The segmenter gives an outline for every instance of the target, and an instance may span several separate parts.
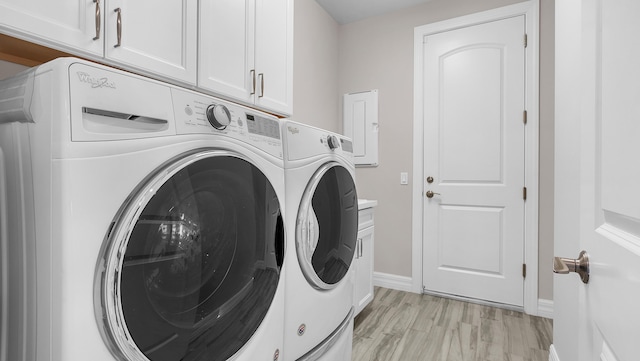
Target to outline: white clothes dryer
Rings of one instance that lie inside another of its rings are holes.
[[[275,117],[202,94],[74,58],[61,58],[0,82],[0,216],[2,304],[0,308],[2,361],[77,361],[278,360],[283,358],[284,282],[282,271],[284,252],[284,173],[280,125]]]
[[[283,130],[285,157],[285,179],[287,216],[285,222],[289,252],[285,256],[286,301],[285,326],[285,346],[287,360],[318,360],[347,361],[351,359],[353,320],[353,300],[354,274],[351,266],[355,251],[357,234],[358,212],[352,141],[346,137],[317,128],[291,121],[283,121]]]

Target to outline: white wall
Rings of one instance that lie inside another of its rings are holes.
[[[358,168],[357,173],[357,182],[359,197],[379,200],[376,210],[375,271],[400,276],[412,277],[411,252],[412,248],[411,229],[412,190],[411,185],[399,185],[400,172],[412,172],[413,72],[413,35],[414,27],[515,3],[522,0],[434,0],[425,4],[403,10],[398,12],[339,26],[339,94],[375,89],[379,89],[379,166],[375,168]],[[552,250],[553,209],[552,188],[547,197],[548,180],[553,178],[553,163],[549,164],[548,142],[553,142],[553,81],[549,69],[549,60],[545,58],[541,72],[541,93],[546,96],[540,102],[546,108],[541,110],[541,148],[545,148],[540,167],[543,181],[540,192],[546,194],[540,204],[541,227],[546,230],[540,240],[540,255],[546,258],[539,260],[540,298],[552,299],[552,279],[547,256]],[[541,55],[547,57],[552,56],[553,51],[552,32],[546,28],[543,33]],[[545,25],[548,21],[548,0],[543,0],[545,12],[540,15]],[[551,104],[547,95],[551,90]]]
[[[293,120],[319,127],[336,132],[341,132],[342,126],[339,104],[338,81],[338,23],[314,0],[295,0],[294,9],[294,80]]]
[[[555,102],[555,64],[555,0],[540,0],[540,7],[540,98],[540,117],[539,134],[540,138],[539,155],[539,279],[539,298],[553,300],[553,277],[551,266],[554,253],[554,163],[555,118],[554,114]]]

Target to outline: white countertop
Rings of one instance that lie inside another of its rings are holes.
[[[378,202],[375,200],[362,199],[358,199],[358,209],[361,210],[369,208],[371,208],[377,205]]]

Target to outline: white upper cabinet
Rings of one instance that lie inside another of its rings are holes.
[[[252,104],[262,109],[284,115],[290,115],[292,111],[293,36],[293,0],[200,0],[199,63],[198,87],[212,91],[248,104]]]
[[[256,6],[256,56],[255,64],[257,76],[256,104],[263,108],[282,112],[288,114],[292,114],[293,64],[293,0],[258,0]]]
[[[0,32],[46,46],[93,59],[138,70],[144,73],[153,74],[194,85],[196,80],[197,42],[197,0],[172,1],[164,3],[148,0],[127,1],[119,0],[62,0],[55,1],[42,0],[0,0]]]
[[[147,0],[126,1],[122,0],[108,0],[105,7],[105,57],[118,63],[137,68],[147,72],[194,84],[196,79],[197,43],[197,1],[193,0],[170,1],[162,2]]]
[[[198,86],[233,98],[245,102],[253,103],[253,92],[255,79],[254,58],[255,23],[254,18],[255,0],[200,0],[199,65]]]
[[[74,53],[102,56],[103,52],[102,29],[102,18],[103,5],[101,0],[95,3],[91,0],[80,1],[76,0],[60,0],[56,1],[44,0],[0,0],[0,32],[16,37],[24,39],[46,46]]]
[[[178,0],[166,2],[147,0],[126,1],[122,0],[0,0],[0,33],[5,34],[80,56],[179,84],[195,85],[199,89],[274,113],[287,116],[292,114],[293,64],[293,0],[191,0]]]

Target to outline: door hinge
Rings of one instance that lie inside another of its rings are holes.
[[[526,278],[526,264],[523,264],[522,267],[522,274],[523,278]]]
[[[526,48],[528,45],[528,38],[527,34],[524,34],[524,47]]]
[[[526,202],[527,196],[527,188],[525,187],[523,187],[523,200],[525,200]]]
[[[528,115],[526,110],[524,110],[523,113],[523,122],[526,126],[527,122],[527,117]]]

